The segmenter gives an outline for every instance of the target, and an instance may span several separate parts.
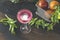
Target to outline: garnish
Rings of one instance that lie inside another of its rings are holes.
[[[8,24],[10,27],[9,26],[9,31],[13,34],[15,34],[15,28],[17,28],[16,24],[14,24],[18,21],[12,19],[5,14],[5,17],[7,17],[2,19],[1,18],[0,23],[2,23],[6,25]]]

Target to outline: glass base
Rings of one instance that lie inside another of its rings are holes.
[[[22,24],[24,25],[20,26],[20,31],[24,34],[26,34],[30,32],[31,30],[30,26],[26,25],[28,24]]]

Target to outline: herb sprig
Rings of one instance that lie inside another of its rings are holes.
[[[9,31],[13,34],[15,34],[15,28],[17,28],[17,25],[15,23],[18,21],[11,19],[13,18],[8,17],[5,13],[5,17],[7,17],[2,19],[1,18],[0,23],[6,24],[4,25],[9,25]]]

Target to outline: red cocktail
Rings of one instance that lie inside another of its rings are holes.
[[[32,12],[30,10],[26,9],[23,9],[18,12],[17,17],[18,21],[24,25],[26,26],[21,26],[20,28],[22,32],[23,30],[24,34],[25,32],[27,33],[29,32],[27,31],[31,32],[29,31],[30,30],[32,30],[30,29],[29,28],[31,27],[27,27],[27,23],[29,23],[32,18]],[[27,30],[28,29],[29,29],[28,30]]]

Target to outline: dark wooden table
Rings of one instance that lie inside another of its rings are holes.
[[[56,24],[54,27],[54,29],[55,30],[51,31],[48,32],[41,29],[32,28],[32,31],[28,34],[22,34],[18,28],[16,35],[13,35],[10,33],[8,28],[10,27],[8,26],[4,26],[1,22],[0,24],[0,40],[60,40],[60,24]],[[0,3],[0,19],[4,17],[4,14],[8,14],[9,16],[10,17],[11,17],[15,19],[16,19],[16,14],[18,11],[19,10],[25,8],[26,8],[32,11],[35,16],[35,13],[34,13],[36,10],[36,8],[34,4],[32,3],[28,3],[28,2],[20,4],[15,4],[8,2],[3,2],[5,3]],[[18,24],[19,24],[19,23],[18,22]]]

